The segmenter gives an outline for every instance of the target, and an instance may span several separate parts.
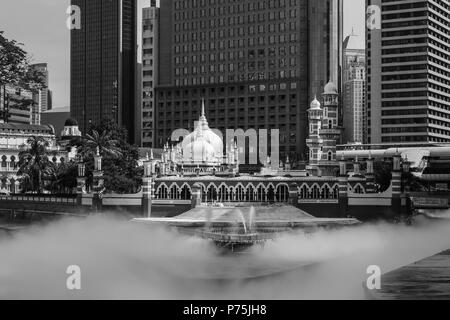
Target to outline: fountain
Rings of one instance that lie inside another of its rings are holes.
[[[175,228],[179,233],[198,237],[212,241],[220,248],[229,249],[234,252],[244,250],[254,245],[262,245],[269,240],[273,240],[283,233],[299,230],[306,232],[313,232],[323,228],[335,228],[356,225],[360,223],[357,219],[338,219],[316,218],[293,206],[275,204],[258,206],[240,205],[227,206],[223,205],[201,205],[179,216],[172,218],[155,218],[133,219],[134,222],[163,225]]]

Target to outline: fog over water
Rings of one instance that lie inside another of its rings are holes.
[[[44,227],[36,227],[7,238],[0,238],[0,299],[26,298],[39,299],[57,298],[64,299],[349,299],[362,299],[366,298],[362,283],[367,280],[366,268],[371,265],[379,265],[384,273],[450,248],[450,224],[445,222],[432,222],[420,217],[412,227],[379,223],[306,235],[301,233],[286,235],[261,247],[254,247],[250,253],[238,255],[221,255],[214,246],[204,240],[182,236],[174,231],[100,217],[92,217],[85,219],[63,220]],[[81,269],[81,291],[66,290],[66,270],[69,265],[78,265]]]

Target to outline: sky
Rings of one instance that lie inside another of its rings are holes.
[[[70,4],[70,0],[1,0],[0,9],[0,30],[5,32],[5,36],[10,39],[14,39],[24,44],[24,48],[31,55],[33,63],[48,63],[50,78],[49,88],[53,91],[53,108],[69,106],[70,102],[70,33],[66,26],[67,15],[66,10]],[[354,28],[354,33],[360,35],[360,47],[364,48],[364,27],[365,23],[364,6],[364,0],[344,0],[344,19],[345,23],[344,36],[349,35]],[[149,0],[138,0],[141,7],[149,3]]]

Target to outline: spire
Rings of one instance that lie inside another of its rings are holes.
[[[202,98],[202,107],[201,116],[204,117],[205,117],[205,100],[206,99]]]

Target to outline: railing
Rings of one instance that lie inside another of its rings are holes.
[[[24,201],[31,202],[48,203],[71,204],[76,204],[76,199],[77,198],[68,196],[64,197],[60,197],[52,195],[18,195],[14,194],[9,196],[5,195],[0,195],[0,201]]]

